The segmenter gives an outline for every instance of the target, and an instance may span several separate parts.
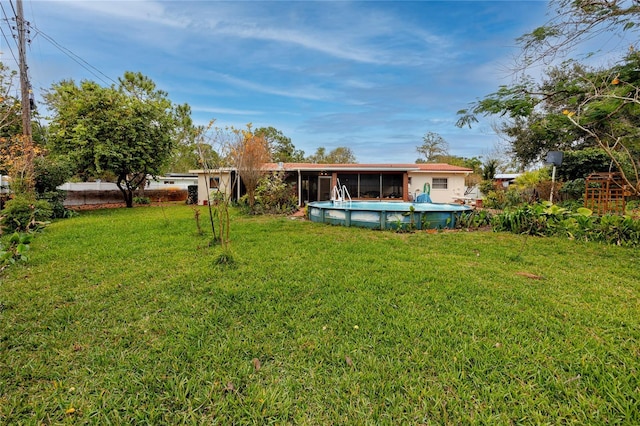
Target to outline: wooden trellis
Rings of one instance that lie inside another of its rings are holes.
[[[621,174],[617,172],[604,172],[602,173],[594,173],[588,176],[585,183],[585,189],[584,206],[599,215],[608,214],[625,214],[626,202],[625,197],[627,194],[626,186]]]

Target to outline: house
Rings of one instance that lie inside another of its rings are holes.
[[[192,185],[197,185],[198,181],[197,175],[191,174],[170,173],[154,178],[150,177],[147,181],[146,189],[154,190],[163,189],[185,190]]]
[[[298,205],[303,206],[309,202],[331,200],[333,188],[339,183],[340,187],[345,186],[352,200],[387,200],[410,201],[425,190],[429,191],[432,201],[438,203],[451,203],[464,198],[465,190],[465,177],[471,173],[472,169],[440,163],[406,164],[323,164],[301,163],[267,163],[265,169],[274,172],[281,171],[286,174],[286,179],[296,187],[298,196]],[[237,171],[233,168],[222,168],[206,172],[202,170],[189,171],[198,175],[198,204],[206,204],[209,197],[206,191],[220,191],[226,193],[233,193],[232,199],[239,199],[245,193],[243,184],[236,185]]]
[[[507,188],[511,185],[515,183],[516,178],[520,176],[522,174],[520,173],[505,173],[501,174],[495,174],[494,179],[493,177],[494,184],[502,186],[503,188]]]

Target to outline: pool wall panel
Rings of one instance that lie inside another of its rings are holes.
[[[370,206],[371,210],[361,203],[350,205],[352,204],[329,204],[329,202],[314,202],[309,205],[308,209],[309,219],[314,222],[327,223],[335,225],[363,227],[373,229],[431,229],[454,228],[456,220],[456,215],[472,209],[467,206],[441,204],[423,205],[416,205],[406,203],[388,204],[371,202]],[[435,210],[424,210],[432,207]]]

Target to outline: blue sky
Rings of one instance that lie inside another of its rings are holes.
[[[394,163],[413,162],[419,157],[415,149],[426,132],[435,132],[446,138],[451,154],[468,157],[489,155],[500,138],[492,132],[490,119],[470,130],[455,128],[456,112],[513,80],[509,68],[518,50],[514,42],[517,37],[546,22],[547,3],[543,1],[403,1],[388,2],[308,1],[107,1],[28,1],[24,2],[25,17],[33,26],[28,57],[31,79],[37,101],[42,90],[63,79],[93,80],[107,86],[127,71],[138,71],[151,78],[176,103],[189,103],[195,123],[204,124],[215,118],[217,125],[243,127],[251,121],[254,127],[273,126],[292,139],[293,144],[310,156],[321,145],[328,150],[345,145],[353,150],[358,162]],[[1,39],[2,60],[10,66],[17,49]],[[12,8],[4,1],[4,12],[9,14]],[[6,21],[2,31],[8,35]]]

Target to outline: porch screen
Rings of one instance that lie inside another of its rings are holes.
[[[338,174],[337,177],[340,182],[340,186],[346,186],[350,196],[353,198],[358,198],[358,174],[356,173],[349,174],[345,173],[346,174]]]
[[[403,198],[403,174],[395,173],[341,173],[337,175],[341,185],[346,186],[352,198],[379,199],[383,198],[392,199],[399,199]]]
[[[360,189],[359,198],[380,198],[381,194],[380,182],[381,174],[360,174]]]
[[[382,174],[382,188],[383,198],[403,198],[403,176],[396,174]]]

